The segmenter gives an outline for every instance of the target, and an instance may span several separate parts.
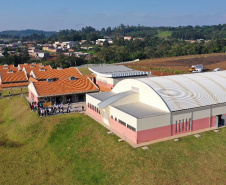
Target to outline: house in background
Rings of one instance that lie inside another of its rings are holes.
[[[48,58],[49,57],[49,53],[47,52],[40,52],[39,54],[38,52],[38,57],[41,58]]]

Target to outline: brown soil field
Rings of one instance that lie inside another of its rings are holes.
[[[142,61],[131,63],[125,64],[125,66],[135,69],[145,71],[151,71],[153,75],[162,76],[178,74],[189,73],[189,69],[191,65],[202,64],[203,64],[206,71],[211,71],[216,68],[221,68],[221,70],[226,70],[226,53],[219,53],[217,54],[212,54],[194,55],[175,57],[160,58],[152,59],[140,60]]]

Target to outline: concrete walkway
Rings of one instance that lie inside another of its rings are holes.
[[[70,113],[84,113],[86,109],[86,102],[77,102],[75,103],[71,103],[71,106]],[[63,104],[64,110],[63,114],[61,111],[60,114],[58,110],[57,109],[57,113],[46,115],[49,116],[60,115],[64,114],[68,114],[67,111],[68,104]],[[30,97],[25,97],[26,99],[29,103],[29,105],[32,101],[28,98]],[[84,108],[84,110],[82,110],[82,105]]]

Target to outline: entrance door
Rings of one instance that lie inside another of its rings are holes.
[[[220,127],[224,126],[225,122],[225,119],[222,119],[222,115],[217,115],[216,118],[216,127]]]
[[[72,103],[72,96],[71,95],[67,95],[66,98],[66,102],[68,103]]]
[[[85,94],[78,94],[77,98],[78,96],[78,101],[80,102],[84,102],[85,100]]]
[[[56,104],[60,104],[63,103],[63,99],[62,96],[57,96],[56,99]]]

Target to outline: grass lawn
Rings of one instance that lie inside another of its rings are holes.
[[[82,67],[80,68],[79,66],[78,70],[83,74],[81,75],[91,75],[93,73],[87,68],[89,67]]]
[[[28,93],[28,88],[23,88],[17,87],[19,88],[7,88],[2,90],[2,95],[5,96],[13,95],[18,94]]]
[[[35,113],[28,109],[28,105],[25,99],[20,97],[15,97],[9,100],[6,98],[0,100],[0,184],[201,184],[226,184],[226,157],[225,153],[226,149],[226,129],[222,128],[219,133],[211,132],[202,133],[202,138],[197,139],[193,136],[184,137],[180,142],[168,141],[151,145],[149,145],[149,150],[144,151],[140,148],[136,149],[124,142],[118,142],[116,136],[107,134],[107,130],[98,123],[87,116],[79,113],[41,118]]]
[[[158,33],[158,37],[163,38],[167,38],[167,37],[172,35],[172,32],[170,31],[163,31]]]

